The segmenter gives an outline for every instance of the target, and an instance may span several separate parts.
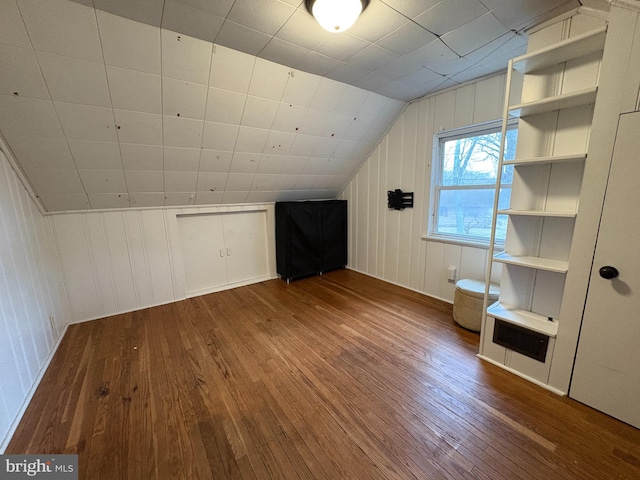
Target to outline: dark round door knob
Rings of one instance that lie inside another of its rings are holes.
[[[599,269],[599,273],[602,278],[610,280],[616,278],[619,274],[618,270],[615,267],[611,266],[604,266]]]

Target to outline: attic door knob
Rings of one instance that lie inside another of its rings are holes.
[[[615,267],[611,266],[604,266],[599,269],[599,273],[602,278],[610,280],[616,278],[619,274],[618,270]]]

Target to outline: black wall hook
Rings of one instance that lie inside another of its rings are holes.
[[[388,209],[402,210],[406,208],[413,208],[413,192],[403,192],[400,188],[395,190],[391,190],[387,192],[388,202]]]

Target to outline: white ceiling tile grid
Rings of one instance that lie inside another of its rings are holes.
[[[285,200],[335,196],[409,101],[434,91],[504,69],[508,58],[522,52],[526,42],[521,30],[547,17],[581,5],[577,0],[454,0],[450,1],[373,0],[350,31],[339,35],[323,31],[299,0],[49,0],[1,0],[0,9],[0,109],[0,131],[47,211]]]

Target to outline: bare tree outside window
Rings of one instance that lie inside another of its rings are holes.
[[[439,154],[435,187],[435,199],[436,207],[433,212],[432,234],[472,241],[487,242],[490,238],[494,194],[498,170],[501,135],[500,127],[496,125],[489,128],[485,127],[472,133],[453,135],[439,134]],[[503,171],[499,205],[499,209],[508,208],[514,167],[505,166]],[[514,159],[517,140],[517,129],[513,127],[508,129],[505,141],[505,159]],[[506,219],[499,215],[496,236],[497,241],[504,241],[506,230]]]

